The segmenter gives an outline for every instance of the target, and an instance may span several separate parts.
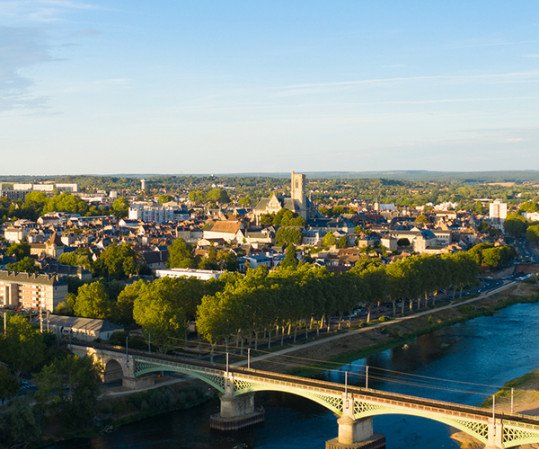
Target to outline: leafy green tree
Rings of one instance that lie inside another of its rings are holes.
[[[228,194],[226,190],[218,188],[219,189],[213,189],[208,192],[206,196],[206,201],[222,204],[230,203],[230,199]]]
[[[207,255],[201,259],[199,263],[199,268],[207,270],[215,270],[219,269],[219,264],[217,258],[217,250],[213,244],[209,247]]]
[[[27,403],[14,401],[5,413],[0,414],[0,434],[2,437],[0,441],[0,447],[5,448],[27,447],[31,444],[37,443],[41,438],[43,433],[40,423],[42,420],[42,414],[34,407]]]
[[[539,210],[539,203],[538,203],[534,201],[530,201],[523,203],[519,208],[519,212],[538,212]]]
[[[45,205],[50,198],[42,192],[38,191],[33,191],[26,194],[24,203],[22,205],[18,214],[16,214],[22,218],[25,218],[35,220],[43,214],[43,209]]]
[[[218,251],[217,256],[217,261],[221,269],[229,271],[237,271],[239,267],[238,257],[233,251],[224,249]]]
[[[336,239],[333,233],[329,232],[323,237],[322,242],[323,246],[328,247],[330,247],[336,244]]]
[[[35,395],[37,403],[44,409],[59,411],[64,425],[70,429],[91,427],[92,419],[96,412],[97,406],[97,400],[99,392],[101,368],[91,357],[86,356],[81,358],[76,355],[69,355],[62,359],[58,359],[46,366],[36,378],[39,388]]]
[[[58,212],[64,212],[75,213],[83,215],[87,214],[89,207],[87,203],[78,196],[72,194],[68,192],[64,192],[59,195],[54,196],[48,199],[43,209],[44,213],[57,211]]]
[[[18,261],[26,257],[30,257],[30,245],[24,240],[18,243],[14,242],[7,248],[6,255],[11,256],[15,256]]]
[[[344,248],[348,246],[348,240],[346,236],[341,236],[337,241],[337,247],[340,248]]]
[[[285,253],[285,257],[280,266],[284,269],[295,269],[298,265],[297,252],[295,246],[291,243],[287,248]]]
[[[275,240],[278,245],[283,245],[294,244],[298,245],[301,244],[303,236],[300,228],[292,227],[288,227],[280,226],[276,233]]]
[[[526,236],[529,242],[535,243],[539,243],[539,224],[529,225],[526,231]]]
[[[15,377],[11,376],[7,368],[0,366],[0,405],[6,400],[11,398],[15,396],[18,392],[20,387],[19,382]]]
[[[487,207],[484,205],[479,201],[478,201],[473,205],[472,212],[477,215],[485,215],[488,211]]]
[[[280,226],[292,226],[305,227],[306,223],[304,219],[297,214],[287,209],[283,208],[276,213],[273,217],[273,225]]]
[[[68,252],[61,254],[58,258],[58,262],[69,265],[76,266],[82,266],[87,269],[91,271],[93,268],[92,252],[86,247],[81,247],[72,252]]]
[[[190,201],[197,204],[202,204],[206,202],[206,195],[204,191],[198,190],[193,190],[191,191],[190,191],[188,196],[189,200]]]
[[[41,273],[42,271],[36,264],[34,258],[27,256],[13,263],[6,264],[6,268],[12,271],[32,273]]]
[[[21,373],[30,373],[42,363],[45,351],[45,347],[42,336],[33,329],[28,321],[28,319],[20,315],[12,315],[9,320],[5,337],[0,338],[0,360],[5,361],[18,378]]]
[[[116,199],[115,199],[112,205],[112,210],[114,215],[118,218],[123,218],[128,216],[129,207],[129,203],[124,197],[120,197]]]
[[[176,238],[172,244],[168,246],[169,255],[168,257],[167,264],[169,268],[195,268],[196,264],[195,259],[194,259],[191,246],[182,238]]]
[[[418,224],[427,224],[429,221],[426,215],[422,214],[421,214],[417,216],[415,222]]]
[[[177,294],[176,283],[174,279],[164,277],[142,287],[139,294],[134,303],[133,315],[136,323],[142,327],[145,335],[151,334],[151,339],[164,353],[177,344],[176,339],[184,339],[187,326],[185,309],[180,306],[180,299]]]
[[[136,299],[139,295],[141,290],[146,284],[144,280],[139,280],[125,287],[118,296],[114,313],[116,321],[120,322],[126,325],[130,325],[134,323],[133,313],[134,303]]]
[[[243,196],[245,197],[241,197],[238,201],[238,204],[241,206],[250,206],[251,202],[249,196]]]
[[[515,236],[519,236],[525,232],[527,227],[527,223],[526,219],[518,214],[508,214],[504,223],[504,229],[507,234]]]
[[[80,317],[102,319],[109,319],[112,315],[112,304],[102,283],[97,281],[90,284],[86,284],[80,287],[78,291],[73,309],[74,314]]]
[[[139,274],[144,269],[145,265],[141,256],[134,250],[130,244],[124,244],[120,245],[113,243],[106,248],[100,255],[94,264],[94,271],[95,275],[115,279],[124,279],[131,275]]]
[[[273,225],[274,214],[262,214],[260,218],[260,224],[263,226],[269,226]]]
[[[158,202],[161,206],[162,205],[171,201],[173,201],[174,198],[172,196],[165,194],[160,194],[158,198]]]

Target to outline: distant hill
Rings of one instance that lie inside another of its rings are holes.
[[[535,181],[539,182],[539,170],[517,171],[495,171],[473,172],[453,172],[431,171],[419,171],[365,171],[357,172],[351,171],[303,172],[311,179],[347,179],[370,178],[379,178],[410,181],[444,181],[457,180],[461,182],[530,182]],[[286,178],[290,177],[290,173],[272,173],[254,172],[252,173],[215,173],[215,176],[230,177],[265,177]]]
[[[335,171],[313,172],[297,171],[306,174],[309,179],[345,179],[378,178],[407,181],[439,181],[480,182],[539,182],[539,170],[511,171],[454,172],[411,170],[391,170],[387,171]],[[245,173],[168,174],[131,174],[81,175],[81,178],[95,177],[100,178],[134,178],[139,179],[144,178],[149,179],[161,177],[206,177],[210,176],[223,177],[251,177],[290,178],[290,172],[249,172]],[[49,176],[37,176],[0,176],[0,182],[12,183],[21,182],[53,181],[60,178],[69,178],[76,182],[77,175]]]

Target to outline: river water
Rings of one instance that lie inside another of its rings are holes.
[[[418,338],[405,347],[388,350],[366,359],[360,359],[335,371],[323,373],[323,378],[344,383],[343,369],[347,371],[349,384],[365,385],[365,366],[369,365],[369,387],[390,391],[473,405],[480,403],[507,381],[539,367],[539,304],[520,304],[505,309],[493,316],[477,318]],[[246,443],[249,448],[266,449],[323,449],[326,441],[337,436],[336,417],[326,409],[308,400],[287,394],[266,392],[256,394],[256,402],[266,409],[266,419],[264,425],[230,435],[211,432],[209,428],[209,416],[219,410],[219,402],[215,400],[193,409],[171,413],[122,427],[106,435],[56,444],[48,449],[231,449],[239,443]],[[389,415],[374,417],[374,430],[386,435],[387,449],[407,449],[411,448],[434,449],[459,447],[450,437],[450,427],[434,421],[405,415]],[[435,380],[439,378],[470,383],[451,383]],[[393,371],[412,374],[406,377]]]

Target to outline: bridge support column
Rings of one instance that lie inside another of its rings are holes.
[[[264,422],[264,410],[261,408],[255,408],[254,397],[254,393],[248,393],[238,396],[234,394],[234,385],[233,378],[231,377],[225,380],[225,391],[220,400],[220,413],[211,416],[210,421],[210,428],[223,431],[234,431],[260,423]]]
[[[338,437],[326,442],[326,449],[385,449],[385,436],[374,432],[373,430],[372,417],[354,420],[353,413],[353,399],[344,398],[343,403],[343,415],[337,420],[338,426]]]
[[[143,377],[138,377],[124,376],[122,379],[122,387],[134,390],[139,389],[147,388],[155,384],[155,379],[149,376]]]
[[[487,444],[484,449],[503,449],[503,425],[501,419],[494,419],[490,418],[488,424],[488,437]]]

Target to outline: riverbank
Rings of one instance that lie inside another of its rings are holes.
[[[514,389],[513,402],[514,412],[528,415],[539,416],[539,369],[533,371],[506,383],[503,388],[496,393],[496,411],[503,412],[511,412],[511,389]],[[460,444],[463,449],[482,449],[483,445],[468,435],[463,432],[455,432],[450,436]],[[521,445],[520,449],[539,449],[539,444]],[[492,408],[492,399],[489,399],[483,403],[484,408]]]
[[[539,285],[534,283],[521,282],[509,285],[507,289],[482,297],[453,302],[438,308],[424,309],[411,315],[374,323],[367,327],[347,331],[309,343],[298,345],[260,357],[252,359],[251,364],[255,368],[271,371],[282,372],[309,377],[335,367],[385,350],[404,345],[421,335],[481,316],[493,315],[498,310],[518,303],[539,302]],[[313,363],[307,360],[318,361]]]

